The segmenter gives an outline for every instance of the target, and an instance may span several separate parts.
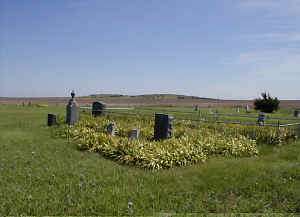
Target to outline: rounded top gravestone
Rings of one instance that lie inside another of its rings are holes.
[[[92,108],[92,115],[95,117],[100,116],[105,114],[106,106],[106,104],[100,101],[95,101],[94,103],[93,101]]]

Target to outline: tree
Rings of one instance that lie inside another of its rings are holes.
[[[277,97],[273,98],[271,97],[269,93],[264,92],[264,93],[261,94],[262,98],[259,98],[255,99],[254,104],[255,110],[259,110],[266,113],[272,113],[274,111],[278,111],[280,102]]]

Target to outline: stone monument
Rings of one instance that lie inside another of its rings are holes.
[[[106,104],[102,102],[96,101],[97,102],[93,102],[92,107],[92,115],[95,117],[100,116],[105,114],[106,106]]]
[[[257,122],[259,126],[264,126],[266,117],[265,114],[266,113],[260,112],[258,118]]]
[[[245,109],[247,114],[248,113],[250,112],[250,106],[248,105],[246,105]]]
[[[66,107],[66,123],[69,125],[74,125],[79,119],[79,107],[76,101],[75,100],[75,93],[73,90],[71,93],[71,97],[72,97],[69,101]]]
[[[138,129],[132,129],[129,136],[130,139],[138,139],[139,138],[140,130]]]
[[[156,113],[155,116],[154,136],[154,140],[160,140],[170,138],[172,135],[172,123],[173,117],[165,114]]]
[[[294,113],[294,117],[298,117],[296,118],[300,117],[300,110],[295,110]]]
[[[115,123],[113,122],[112,122],[108,124],[107,127],[107,133],[112,136],[115,136],[117,132],[117,128]]]
[[[57,115],[53,114],[48,114],[47,125],[50,126],[57,125]]]

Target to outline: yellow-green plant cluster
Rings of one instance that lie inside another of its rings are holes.
[[[279,127],[261,126],[250,126],[240,125],[226,124],[228,125],[222,124],[209,124],[207,125],[210,129],[214,129],[219,132],[223,132],[228,135],[243,135],[247,137],[248,138],[256,140],[257,144],[279,145],[286,143],[293,140],[297,139],[297,136],[294,130],[287,128],[282,127],[278,128]]]
[[[110,117],[94,118],[88,118],[84,119],[74,126],[65,128],[65,135],[73,139],[78,143],[78,147],[82,150],[88,150],[98,152],[107,157],[115,160],[119,162],[144,168],[155,169],[168,168],[176,166],[184,166],[206,161],[209,156],[218,155],[226,156],[243,157],[253,156],[258,154],[256,141],[240,134],[234,135],[221,132],[206,126],[200,127],[194,127],[187,121],[182,121],[175,126],[173,137],[167,140],[157,141],[153,141],[153,119],[142,117],[136,117],[132,118],[124,117],[112,118]],[[117,136],[112,136],[106,133],[106,127],[111,120],[115,122],[118,128]],[[128,134],[132,128],[139,128],[141,132],[139,139],[135,140],[129,139]]]

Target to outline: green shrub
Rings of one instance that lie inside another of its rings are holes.
[[[270,113],[272,113],[274,111],[278,111],[280,102],[277,97],[273,98],[269,95],[271,94],[263,93],[261,94],[262,98],[255,99],[255,100],[254,104],[255,110],[259,110],[263,112]]]

